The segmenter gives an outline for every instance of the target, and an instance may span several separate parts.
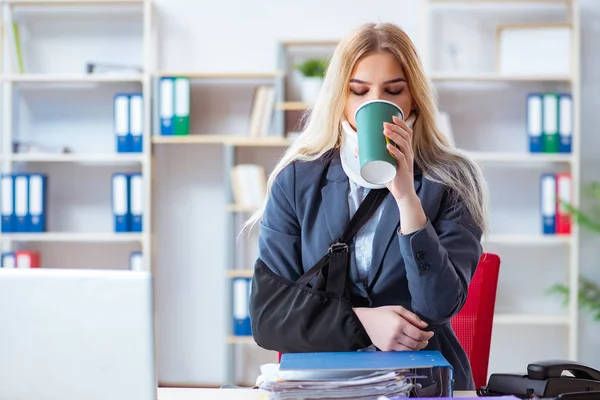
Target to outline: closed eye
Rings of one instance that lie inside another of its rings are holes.
[[[389,89],[385,91],[391,95],[398,95],[402,93],[403,91],[403,89],[395,90],[391,90]]]
[[[355,89],[351,88],[350,89],[350,90],[353,94],[358,96],[362,96],[368,93],[368,90],[359,91]]]

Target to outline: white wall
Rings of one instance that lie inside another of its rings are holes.
[[[177,146],[156,146],[154,156],[154,209],[159,355],[159,379],[164,384],[209,385],[222,383],[226,375],[226,335],[230,321],[227,312],[225,261],[227,255],[225,221],[224,153],[220,146]],[[358,24],[367,21],[389,21],[399,23],[416,43],[420,44],[419,1],[372,0],[367,7],[351,7],[342,0],[290,2],[270,0],[223,0],[211,5],[193,0],[155,0],[159,30],[159,69],[182,71],[273,71],[276,67],[276,43],[284,40],[337,39]],[[75,24],[42,22],[32,29],[35,46],[29,58],[34,70],[55,71],[81,71],[85,59],[139,62],[139,19],[129,26],[128,17],[99,24],[90,20]],[[501,99],[491,99],[490,95],[499,89],[483,86],[464,92],[465,88],[440,88],[440,103],[452,113],[458,144],[485,150],[492,142],[513,150],[525,144],[517,121],[525,116],[522,103],[509,100],[539,86],[522,84],[507,88]],[[50,110],[39,102],[51,95],[43,91],[25,92],[28,101],[21,122],[35,137],[58,145],[61,127],[81,149],[107,149],[112,144],[102,132],[110,132],[105,119],[107,109],[100,104],[106,93],[94,87],[70,97],[61,96]],[[560,311],[558,304],[542,294],[545,287],[563,277],[561,262],[566,259],[564,249],[551,249],[542,255],[533,249],[515,252],[510,248],[497,248],[504,260],[498,295],[498,312],[533,312],[533,305],[540,305],[544,312]],[[600,45],[593,40],[599,33],[600,4],[593,0],[582,1],[583,33],[583,180],[600,179],[598,153],[600,141],[595,132],[600,120],[596,93],[600,90]],[[486,169],[492,189],[499,188],[493,203],[492,225],[497,232],[535,232],[537,225],[537,177],[541,169],[503,171],[490,166]],[[194,84],[192,99],[192,127],[203,133],[236,133],[245,131],[252,93],[251,87],[207,85]],[[556,341],[565,342],[564,332],[559,328],[495,327],[490,371],[523,370],[527,361],[563,355],[564,347],[552,346]],[[71,250],[70,265],[82,260],[97,267],[113,265],[125,269],[121,262],[131,249],[125,245],[99,247],[90,245]],[[108,230],[109,205],[107,195],[88,192],[75,197],[58,210],[84,209],[86,215],[97,215],[95,228]],[[581,321],[580,359],[598,365],[600,346],[597,326],[584,315]],[[599,239],[584,233],[582,243],[582,272],[593,278],[600,279],[596,262]],[[239,149],[237,161],[263,161],[268,167],[279,156],[278,149],[257,150]],[[501,194],[517,176],[526,178],[528,185],[519,188],[530,195],[519,200]],[[43,252],[51,265],[60,265],[60,257],[69,247],[48,245]],[[496,105],[505,112],[473,116],[468,106],[476,104]],[[102,168],[94,171],[83,169],[75,174],[77,179],[87,176],[105,182],[111,169]],[[258,372],[257,365],[245,363],[242,380],[251,382]],[[98,102],[98,107],[78,115],[83,99]],[[44,166],[50,173],[69,176],[65,166]],[[274,354],[258,352],[258,362],[273,361]],[[75,219],[55,226],[79,227]],[[502,141],[502,135],[512,130],[513,141]],[[494,127],[486,135],[472,134],[490,126]],[[56,58],[57,50],[67,48],[71,51]],[[86,34],[69,35],[69,27]],[[529,351],[518,358],[513,353],[518,350]],[[56,183],[55,198],[64,188]],[[466,29],[456,35],[471,35]],[[83,38],[94,40],[90,47]],[[101,259],[104,249],[110,256]]]

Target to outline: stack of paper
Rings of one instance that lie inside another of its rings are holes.
[[[420,389],[435,387],[433,395],[452,396],[452,369],[439,352],[431,351],[419,352],[344,352],[283,354],[280,364],[268,364],[261,366],[262,374],[256,383],[259,388],[269,392],[269,399],[376,399],[380,397],[406,398],[413,394],[422,394]]]
[[[271,399],[359,399],[372,399],[382,396],[407,397],[414,386],[412,382],[412,374],[408,371],[379,371],[365,374],[362,370],[352,373],[321,372],[303,373],[288,373],[279,371],[275,363],[261,366],[263,380],[259,384],[259,388],[270,392]]]

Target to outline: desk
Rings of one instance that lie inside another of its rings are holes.
[[[158,388],[158,400],[201,400],[205,399],[216,400],[261,400],[265,399],[268,392],[254,389],[199,389],[177,388]],[[465,392],[455,391],[454,397],[477,397],[475,392]]]

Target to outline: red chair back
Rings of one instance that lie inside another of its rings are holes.
[[[490,253],[483,253],[481,257],[476,271],[471,281],[466,302],[462,309],[451,320],[452,327],[458,339],[465,351],[469,359],[475,384],[477,388],[485,386],[487,379],[496,294],[500,263],[500,259],[498,255]]]
[[[493,321],[500,262],[499,256],[491,253],[483,253],[479,261],[478,266],[469,286],[467,299],[462,309],[451,320],[452,327],[458,339],[465,351],[469,359],[475,384],[477,388],[485,386],[487,380]],[[278,353],[278,361],[281,361],[281,353]]]

